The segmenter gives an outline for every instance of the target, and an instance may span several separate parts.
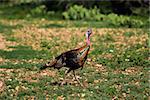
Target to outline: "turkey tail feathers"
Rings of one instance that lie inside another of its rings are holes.
[[[43,65],[40,69],[41,70],[43,70],[49,67],[53,67],[56,63],[56,60],[54,60],[52,61],[47,63]]]

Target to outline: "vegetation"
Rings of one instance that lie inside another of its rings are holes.
[[[109,23],[109,25],[115,26],[119,27],[117,26],[133,27],[143,27],[145,22],[146,26],[147,25],[148,19],[147,20],[143,20],[135,18],[134,18],[127,16],[119,15],[111,13],[112,14],[105,15],[100,13],[99,9],[96,8],[96,7],[93,9],[87,10],[89,9],[87,9],[82,6],[80,6],[74,5],[74,6],[69,8],[69,10],[63,13],[63,15],[65,19],[78,20],[89,20],[102,21],[106,21],[104,22]]]
[[[69,10],[64,12],[69,15],[69,19],[63,19],[62,15],[63,11],[60,13],[53,11],[47,11],[47,7],[42,5],[28,6],[27,5],[21,6],[0,6],[0,79],[0,99],[49,99],[56,99],[63,100],[75,98],[76,99],[97,99],[95,100],[104,99],[137,99],[142,100],[148,99],[149,95],[149,89],[148,74],[150,62],[149,59],[149,45],[148,33],[149,35],[147,17],[121,15],[112,13],[106,14],[98,11],[98,7],[88,10],[89,16],[98,15],[99,19],[85,17],[81,17],[77,12],[73,12],[78,16],[75,20],[70,13],[71,8],[75,9],[85,10],[89,9],[82,6],[72,6]],[[65,51],[82,46],[83,46],[85,37],[84,33],[87,29],[87,27],[92,27],[93,31],[93,35],[91,37],[91,49],[86,63],[83,70],[77,70],[77,74],[85,86],[85,89],[79,86],[76,81],[73,81],[71,75],[64,86],[59,86],[60,81],[61,83],[65,68],[58,71],[53,69],[49,69],[42,71],[39,70],[42,64],[48,61],[54,57]]]

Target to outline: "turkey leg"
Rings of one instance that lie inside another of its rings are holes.
[[[80,86],[85,87],[83,85],[76,76],[74,69],[73,72],[75,78],[80,85]]]
[[[70,68],[68,71],[66,69],[63,81],[61,82],[61,86],[64,84],[68,75],[71,70]]]

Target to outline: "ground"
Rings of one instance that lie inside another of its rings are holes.
[[[99,100],[110,99],[114,100],[119,99],[119,100],[126,99],[136,99],[143,100],[148,99],[149,93],[148,70],[149,61],[150,59],[148,55],[148,33],[147,29],[137,28],[98,28],[92,27],[93,33],[91,37],[91,49],[86,62],[84,66],[83,70],[76,70],[78,76],[84,85],[85,87],[83,88],[79,86],[76,81],[73,80],[71,76],[67,78],[67,83],[63,86],[59,86],[59,83],[62,81],[65,69],[64,68],[59,71],[51,68],[41,71],[39,69],[43,64],[61,53],[71,49],[77,48],[85,44],[85,33],[88,27],[79,27],[73,26],[73,21],[51,21],[43,18],[41,19],[34,19],[30,20],[18,19],[0,19],[0,93],[1,91],[0,98],[3,99],[10,99],[14,98],[19,99],[19,98],[34,99],[34,98],[41,99],[48,98],[60,100],[69,99],[95,99]]]

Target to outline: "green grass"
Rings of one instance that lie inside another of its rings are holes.
[[[37,59],[47,59],[48,55],[50,55],[50,53],[47,53],[49,52],[43,50],[39,51],[34,50],[30,47],[26,46],[18,46],[14,47],[8,47],[11,48],[16,48],[14,50],[10,51],[0,50],[0,56],[6,59],[27,59],[27,60],[36,58]]]
[[[0,11],[2,11],[0,18],[0,35],[4,36],[5,41],[1,41],[5,43],[10,42],[8,43],[16,42],[16,45],[6,45],[6,49],[0,49],[0,79],[4,80],[5,88],[2,92],[1,90],[0,98],[1,100],[6,99],[10,100],[15,99],[29,99],[33,98],[42,100],[47,98],[55,100],[61,98],[66,100],[75,99],[85,99],[89,100],[93,99],[98,100],[108,100],[116,98],[117,100],[124,99],[128,99],[147,100],[150,93],[149,90],[148,74],[150,62],[149,60],[148,37],[148,31],[142,28],[138,29],[132,29],[120,28],[119,30],[116,28],[112,28],[112,30],[104,32],[101,28],[104,27],[107,31],[113,26],[109,26],[107,22],[79,21],[72,21],[56,20],[45,19],[43,22],[41,17],[37,18],[32,17],[28,18],[23,17],[25,13],[24,12],[23,16],[20,15],[21,11],[16,7],[13,12],[7,12],[11,8],[7,8],[0,8]],[[83,88],[78,85],[75,81],[71,81],[72,77],[68,77],[69,82],[63,86],[59,86],[61,79],[64,75],[64,69],[61,69],[60,71],[50,68],[46,70],[46,75],[43,75],[44,72],[40,72],[39,69],[43,64],[64,51],[69,50],[75,48],[78,44],[84,40],[85,36],[81,34],[75,34],[80,31],[81,33],[87,29],[87,27],[93,27],[93,34],[91,38],[91,42],[92,44],[89,56],[87,57],[92,60],[87,62],[82,70],[77,70],[77,75],[82,77],[80,80],[88,87]],[[22,21],[16,25],[12,25],[8,22],[18,21]],[[18,15],[11,16],[17,11]],[[66,34],[68,31],[68,34],[63,37],[62,33]],[[29,36],[24,38],[21,39],[22,36]],[[19,32],[12,30],[21,30]],[[69,37],[69,42],[66,41]],[[19,33],[19,35],[21,37],[17,37]],[[71,35],[70,39],[69,35]]]
[[[3,33],[5,34],[3,35],[11,35],[13,33],[12,30],[15,29],[22,27],[19,25],[11,26],[13,25],[5,25],[1,23],[0,24],[0,32]]]

